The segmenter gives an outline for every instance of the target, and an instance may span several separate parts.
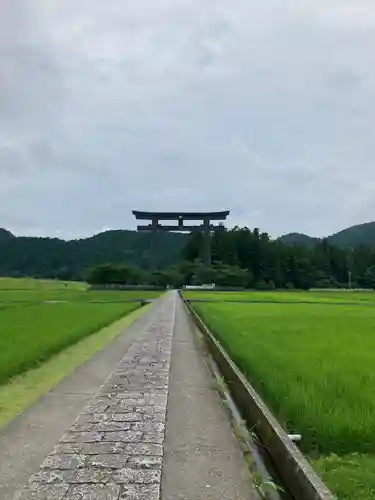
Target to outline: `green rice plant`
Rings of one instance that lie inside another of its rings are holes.
[[[360,304],[347,306],[335,304],[299,303],[256,303],[246,304],[213,302],[193,304],[195,308],[278,418],[281,424],[288,433],[303,434],[300,446],[340,500],[375,500],[375,492],[375,307],[364,307]]]
[[[109,291],[89,291],[86,293],[80,295],[80,300],[91,301],[97,301],[110,302],[131,300],[150,299],[156,299],[164,292],[159,290],[137,290],[115,291]]]
[[[32,305],[21,308],[17,307],[0,309],[0,384],[4,383],[12,377],[38,365],[63,349],[75,343],[79,340],[97,331],[121,317],[138,308],[140,304],[136,302],[130,303],[113,303],[93,304],[76,302],[78,303],[56,303]]]
[[[309,305],[281,304],[208,304],[198,303],[196,308],[230,353],[232,357],[278,415],[289,432],[297,432],[303,435],[303,448],[310,452],[328,453],[375,452],[375,427],[372,422],[375,411],[375,334],[375,308]]]
[[[63,301],[74,302],[78,301],[95,302],[117,302],[130,300],[147,299],[153,299],[158,297],[163,292],[156,290],[90,290],[85,282],[67,282],[55,280],[42,280],[23,278],[0,278],[0,307],[5,303],[36,303],[46,301]]]
[[[86,283],[64,282],[53,280],[47,280],[0,278],[0,385],[12,377],[43,362],[56,353],[140,306],[141,299],[154,299],[160,295],[159,291],[130,290],[126,291],[88,291]]]
[[[76,368],[88,361],[94,355],[110,343],[146,311],[150,309],[150,306],[146,306],[130,313],[100,330],[82,339],[53,356],[42,364],[15,377],[7,383],[0,386],[0,429],[6,425],[15,417],[20,414],[55,386],[64,378],[74,372]]]
[[[331,490],[335,492],[339,500],[374,500],[375,496],[375,455],[370,454],[364,455],[354,453],[349,455],[339,456],[334,454],[327,456],[323,456],[313,462],[314,467],[321,476]]]
[[[365,292],[347,291],[292,291],[285,292],[281,291],[255,291],[233,292],[223,292],[201,291],[184,291],[183,296],[192,301],[204,300],[222,302],[236,302],[240,301],[255,302],[272,302],[276,303],[280,302],[303,303],[341,304],[345,305],[356,304],[375,304],[375,293],[372,291]]]
[[[27,278],[16,278],[0,277],[0,290],[18,289],[21,290],[47,290],[70,289],[77,290],[81,289],[83,290],[87,289],[87,284],[83,282],[64,281],[54,280]]]
[[[0,307],[12,305],[17,306],[22,306],[26,304],[36,304],[44,302],[56,301],[65,302],[124,302],[132,300],[151,299],[155,299],[160,295],[160,291],[144,291],[140,290],[118,291],[91,291],[76,289],[45,289],[41,288],[29,289],[14,289],[4,290],[0,288]]]

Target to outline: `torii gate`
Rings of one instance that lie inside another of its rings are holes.
[[[137,220],[147,220],[152,222],[150,224],[137,226],[137,231],[148,231],[152,233],[151,241],[150,264],[150,271],[155,270],[156,254],[156,248],[155,241],[157,232],[191,232],[198,229],[203,232],[204,250],[204,261],[207,266],[211,265],[211,242],[210,233],[216,226],[212,225],[210,221],[218,221],[225,220],[231,211],[207,212],[150,212],[134,210],[132,212]],[[159,221],[173,221],[177,220],[177,225],[162,225]],[[201,225],[184,225],[185,221],[202,221]]]

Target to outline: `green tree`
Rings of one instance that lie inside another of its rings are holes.
[[[216,284],[223,286],[235,287],[244,288],[252,278],[249,271],[241,268],[237,266],[230,266],[222,263],[218,263],[216,267]]]
[[[106,284],[129,285],[134,285],[143,284],[146,280],[146,276],[145,272],[135,266],[131,266],[107,264],[92,267],[89,271],[87,277],[88,284],[102,285]]]

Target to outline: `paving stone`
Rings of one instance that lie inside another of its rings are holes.
[[[128,443],[124,445],[123,450],[125,454],[130,455],[137,455],[158,456],[163,456],[163,448],[161,444],[149,443]]]
[[[161,398],[165,399],[167,395],[167,391],[161,390],[152,390],[145,391],[144,389],[137,392],[130,393],[128,392],[123,392],[119,391],[115,394],[118,398],[137,399],[143,399],[148,400],[156,398]]]
[[[138,422],[131,424],[131,429],[133,430],[145,432],[151,432],[164,433],[165,429],[165,424],[162,422]]]
[[[82,452],[87,455],[97,455],[104,454],[119,453],[123,451],[125,443],[113,442],[101,442],[99,443],[83,443]]]
[[[104,421],[110,419],[110,415],[107,414],[109,413],[86,413],[88,414],[83,414],[79,415],[74,425],[77,423],[96,423]]]
[[[78,454],[82,451],[83,447],[83,443],[58,443],[53,449],[51,453],[52,454]]]
[[[68,432],[61,438],[61,442],[64,443],[80,443],[101,442],[103,439],[103,434],[98,432]]]
[[[84,467],[85,463],[85,455],[81,454],[67,455],[68,454],[60,455],[52,455],[47,456],[43,463],[42,462],[41,468],[48,469],[56,469],[60,470],[69,469],[75,469],[79,468]]]
[[[113,484],[83,484],[81,485],[77,485],[71,486],[67,495],[63,500],[118,500],[120,492],[120,486]]]
[[[95,467],[117,469],[121,469],[125,467],[127,463],[129,457],[122,453],[120,454],[111,454],[91,455],[87,457],[87,462],[89,467]]]
[[[115,405],[118,405],[124,408],[131,408],[139,406],[140,407],[148,405],[148,401],[143,398],[127,398],[124,394],[115,398],[113,397],[109,399],[108,398],[109,407],[108,411],[110,411],[111,407]]]
[[[161,470],[162,464],[162,456],[133,456],[128,458],[127,467],[137,469],[152,469]]]
[[[145,393],[143,388],[138,390],[134,389],[134,387],[127,384],[120,383],[116,384],[111,384],[106,387],[103,387],[100,398],[104,400],[107,397],[119,396],[124,395],[128,398],[135,399],[139,399],[143,397]]]
[[[104,421],[92,425],[94,426],[93,430],[98,432],[119,431],[127,431],[131,429],[131,426],[129,422],[119,421]],[[133,430],[137,430],[139,429],[135,429]]]
[[[70,432],[77,432],[88,431],[92,431],[94,426],[94,423],[90,422],[81,422],[83,421],[74,423],[72,427],[70,428]]]
[[[161,471],[155,470],[145,470],[139,469],[123,468],[113,472],[112,478],[115,483],[122,483],[129,484],[133,483],[144,484],[160,483],[161,477]]]
[[[65,496],[68,491],[69,485],[65,484],[49,485],[43,485],[33,484],[28,486],[16,495],[15,500],[62,500]]]
[[[125,443],[136,442],[140,442],[142,439],[142,432],[132,430],[128,431],[123,431],[103,432],[103,442],[121,442]]]
[[[140,407],[133,407],[132,410],[135,413],[145,414],[148,415],[152,415],[156,413],[160,413],[165,415],[166,410],[167,409],[159,406],[142,406]],[[113,413],[122,413],[129,412],[129,409],[120,405],[112,407],[111,407],[110,411]]]
[[[127,422],[131,424],[138,423],[150,423],[154,422],[157,423],[161,423],[165,422],[165,413],[160,413],[162,412],[157,413],[152,409],[148,409],[147,411],[137,412],[118,413],[112,414],[108,414],[110,418],[106,421],[121,422]],[[132,424],[129,428],[133,428]]]
[[[154,406],[159,406],[164,408],[165,409],[167,405],[167,396],[165,395],[155,395],[149,398],[145,398],[145,400],[147,403],[147,405]]]
[[[37,484],[42,485],[51,484],[70,483],[75,473],[75,470],[46,470],[42,469],[31,477],[30,484]]]
[[[119,413],[142,412],[142,408],[144,408],[144,406],[139,406],[131,405],[120,403],[111,404],[108,408],[108,413],[113,413],[111,414]]]
[[[103,468],[89,467],[91,468],[80,469],[75,472],[72,483],[76,484],[79,483],[104,483],[111,482],[111,470]]]
[[[107,409],[109,405],[107,404],[109,403],[102,402],[98,402],[94,401],[90,403],[89,403],[87,407],[85,408],[84,413],[104,413]]]
[[[137,422],[142,421],[143,416],[139,413],[129,412],[127,413],[119,413],[111,415],[111,420],[115,422]]]
[[[144,432],[142,438],[142,442],[147,443],[158,443],[163,444],[165,439],[165,435],[164,432]]]
[[[165,413],[155,413],[157,412],[150,414],[144,413],[142,416],[142,417],[141,421],[146,423],[147,422],[159,422],[164,423],[165,421]]]
[[[160,390],[167,391],[168,389],[168,385],[158,381],[153,382],[149,381],[142,383],[142,387],[146,390]],[[134,382],[134,387],[137,387],[138,383]]]

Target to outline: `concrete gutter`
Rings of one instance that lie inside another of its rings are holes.
[[[182,298],[196,325],[204,335],[209,350],[214,360],[218,366],[226,382],[234,400],[249,428],[254,430],[265,447],[280,478],[291,494],[297,500],[335,500],[335,498],[315,472],[307,460],[283,429],[271,412],[226,352],[205,325],[188,301]]]

